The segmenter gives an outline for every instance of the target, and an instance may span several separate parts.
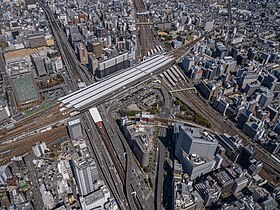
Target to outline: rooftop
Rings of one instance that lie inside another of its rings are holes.
[[[23,74],[19,75],[16,77],[12,78],[13,86],[16,93],[18,99],[21,104],[26,103],[27,103],[38,100],[39,98],[39,96],[37,88],[34,80],[31,74],[27,73],[28,74]]]

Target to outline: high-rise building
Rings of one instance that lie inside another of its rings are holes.
[[[96,54],[94,54],[91,52],[89,52],[88,55],[88,60],[89,64],[88,62],[89,71],[94,75],[95,75],[95,71],[98,67],[98,61],[95,55]]]
[[[246,176],[243,176],[236,178],[233,185],[232,190],[232,191],[234,194],[238,192],[239,192],[246,187],[249,181],[247,177]]]
[[[79,118],[72,118],[68,121],[67,126],[68,132],[71,140],[82,138],[83,134],[82,135],[82,130],[80,120]]]
[[[250,120],[253,114],[253,113],[249,111],[249,110],[245,108],[240,114],[238,118],[237,127],[242,128],[243,128],[246,123]]]
[[[97,59],[101,58],[102,54],[102,48],[103,50],[102,43],[98,42],[95,42],[91,41],[87,43],[88,49],[88,51],[93,53],[96,57]]]
[[[241,148],[241,151],[238,159],[237,162],[238,163],[244,168],[246,168],[246,169],[251,165],[250,160],[254,158],[255,151],[254,150],[252,147],[247,147],[249,146]]]
[[[124,53],[124,54],[119,55],[109,59],[99,62],[98,67],[95,72],[97,77],[100,78],[104,77],[117,71],[123,69],[128,68],[130,64],[128,53]]]
[[[187,57],[185,58],[184,58],[182,62],[183,68],[187,73],[190,69],[191,69],[194,64],[194,62],[195,62],[193,57]]]
[[[30,55],[31,59],[31,60],[35,68],[37,76],[39,76],[39,77],[47,75],[47,72],[45,64],[44,59],[39,53],[33,53]]]
[[[208,133],[196,128],[193,128],[184,126],[180,126],[179,134],[178,139],[176,143],[175,152],[176,156],[180,156],[181,149],[182,151],[183,149],[186,153],[191,154],[196,154],[201,156],[210,158],[214,156],[218,143],[218,142],[215,138],[215,137]]]
[[[77,54],[79,59],[82,65],[83,64],[85,65],[89,63],[88,58],[88,52],[86,48],[83,43],[79,43],[77,46]]]
[[[79,194],[83,196],[88,194],[94,191],[94,184],[99,178],[96,163],[92,160],[88,160],[83,157],[78,157],[78,155],[72,159],[71,164],[75,180],[78,187],[78,190]]]
[[[214,157],[218,144],[218,143],[214,136],[206,132],[201,129],[193,128],[180,125],[175,125],[175,134],[178,126],[179,127],[179,131],[176,138],[175,149],[175,155],[179,161],[182,165],[185,172],[187,172],[191,180],[193,180],[202,175],[208,173],[214,169],[220,166],[222,160],[221,156],[216,158]]]
[[[259,174],[259,173],[261,170],[263,166],[262,162],[260,161],[255,160],[257,159],[253,159],[249,162],[251,162],[251,164],[248,169],[248,173],[252,176],[254,176],[258,174]]]
[[[22,156],[18,156],[14,157],[11,159],[14,164],[18,170],[24,170],[26,167],[26,162],[24,157]]]
[[[6,184],[7,179],[11,178],[12,177],[12,173],[10,167],[7,165],[2,165],[4,166],[0,166],[0,186],[5,186]]]

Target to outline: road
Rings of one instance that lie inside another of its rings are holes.
[[[103,123],[106,129],[110,135],[110,139],[115,148],[119,148],[119,150],[116,154],[121,156],[125,154],[126,167],[125,167],[125,188],[127,196],[129,201],[134,201],[134,202],[138,209],[152,209],[152,205],[153,201],[150,196],[150,194],[145,186],[144,180],[144,176],[141,171],[133,154],[127,142],[116,123],[114,119],[106,112],[105,108],[101,106],[99,110],[103,119]]]
[[[34,205],[35,209],[43,209],[44,206],[43,203],[41,195],[38,181],[36,175],[35,167],[33,165],[32,161],[34,158],[34,156],[32,155],[28,155],[26,158],[26,165],[29,172],[28,175],[29,175],[31,188],[33,195],[34,201]]]
[[[2,56],[4,56],[2,51],[0,51],[0,72],[2,76],[3,84],[3,86],[8,96],[9,109],[11,113],[12,116],[16,114],[17,112],[17,107],[15,97],[13,93],[13,91],[11,83],[11,79],[9,77],[7,72],[6,71],[4,57]]]
[[[68,82],[73,84],[69,87],[72,91],[78,90],[78,88],[77,81],[81,81],[86,83],[88,85],[92,83],[92,79],[89,73],[86,68],[82,67],[77,58],[74,54],[69,44],[68,40],[66,40],[62,31],[57,23],[56,18],[55,18],[53,13],[48,6],[47,6],[40,1],[38,1],[41,7],[45,12],[48,18],[52,30],[58,45],[58,47],[62,56],[66,69],[71,81]]]
[[[161,210],[162,208],[162,197],[163,181],[164,177],[163,170],[165,169],[163,169],[165,158],[165,148],[162,142],[159,140],[158,160],[157,167],[156,183],[155,188],[155,209],[157,210]]]
[[[106,149],[103,143],[102,144],[103,141],[100,135],[98,135],[98,130],[89,113],[89,112],[82,114],[83,120],[83,127],[87,136],[89,143],[90,147],[92,150],[93,157],[95,157],[95,159],[99,168],[100,174],[104,179],[103,179],[107,184],[111,191],[118,204],[121,209],[129,209],[128,206],[126,199],[122,190],[122,184],[120,178],[118,177],[113,165],[112,162],[110,155],[108,154]]]
[[[184,103],[188,105],[191,109],[208,119],[212,126],[211,129],[217,133],[226,133],[230,135],[236,135],[240,136],[243,140],[243,144],[252,146],[256,152],[256,159],[261,160],[265,166],[270,168],[270,170],[275,174],[271,176],[271,182],[276,184],[275,180],[275,176],[280,173],[280,164],[275,161],[270,155],[270,153],[262,148],[256,143],[251,140],[231,122],[225,119],[218,113],[203,99],[196,93],[191,90],[187,90],[185,91],[172,93],[174,97],[178,98]],[[184,86],[180,86],[176,89],[182,89],[187,88]],[[172,90],[167,84],[165,87],[170,91]],[[270,175],[273,173],[267,173]]]

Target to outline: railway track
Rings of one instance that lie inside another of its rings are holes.
[[[69,76],[75,90],[79,89],[78,88],[77,81],[82,81],[86,83],[86,84],[90,84],[91,82],[91,78],[88,72],[78,64],[79,62],[76,57],[71,50],[64,37],[61,29],[58,25],[54,16],[51,10],[45,5],[40,1],[38,1],[41,7],[45,12],[49,20],[53,33],[55,37],[61,54],[67,70]]]
[[[59,139],[63,138],[67,138],[68,136],[65,126],[53,129],[47,132],[42,133],[38,133],[33,136],[29,137],[17,142],[12,142],[12,143],[1,146],[1,150],[6,151],[10,150],[12,151],[6,154],[8,155],[4,155],[0,156],[0,164],[4,164],[10,162],[11,158],[15,156],[23,155],[23,154],[31,151],[33,146],[38,140],[42,140],[46,142],[47,144],[50,143],[54,142]]]
[[[11,130],[3,129],[0,135],[0,142],[6,139],[12,139],[12,138],[20,135],[29,131],[35,130],[45,126],[59,121],[64,119],[68,117],[68,115],[63,115],[59,110],[59,106],[56,104],[34,115],[21,120],[15,123],[15,127]]]
[[[184,93],[174,94],[175,95],[181,100],[188,105],[195,111],[199,113],[210,121],[213,130],[219,133],[226,133],[232,135],[239,135],[243,140],[243,144],[252,146],[255,149],[256,153],[256,158],[261,161],[266,165],[270,167],[272,172],[275,172],[275,176],[280,173],[280,164],[273,160],[260,146],[253,142],[244,134],[236,128],[234,126],[230,125],[216,113],[215,112],[214,110],[209,109],[213,109],[207,104],[196,94],[189,91],[185,91]]]
[[[138,25],[140,49],[141,58],[142,58],[147,55],[150,50],[155,48],[157,44],[158,43],[159,43],[155,34],[154,29],[151,24],[142,24]],[[147,14],[139,14],[146,11],[146,8],[142,0],[134,0],[134,4],[136,12],[136,14],[138,22],[143,23],[149,23],[149,15]]]
[[[105,144],[106,147],[109,153],[110,154],[115,167],[124,186],[125,184],[125,176],[124,167],[122,165],[118,155],[117,156],[116,152],[113,147],[110,140],[108,135],[104,128],[102,127],[97,127],[98,132],[102,139]]]

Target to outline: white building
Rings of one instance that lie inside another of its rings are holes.
[[[101,188],[87,195],[80,198],[80,202],[82,207],[82,210],[90,210],[94,209],[105,210],[105,204],[109,202],[110,194],[110,193],[107,187],[106,186],[102,186]]]
[[[48,149],[45,142],[41,141],[43,142],[37,142],[36,145],[35,144],[32,148],[33,152],[36,157],[41,157],[44,153],[45,155],[46,150],[48,150]]]
[[[12,173],[8,165],[2,165],[4,166],[0,166],[0,187],[3,186],[7,185],[6,184],[7,179],[12,177]]]

